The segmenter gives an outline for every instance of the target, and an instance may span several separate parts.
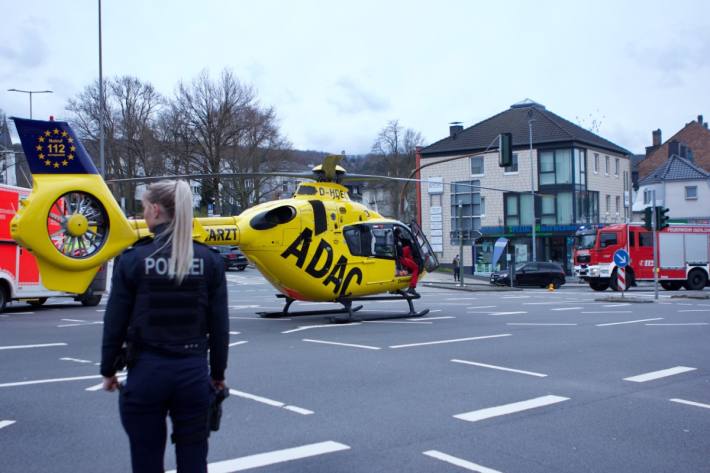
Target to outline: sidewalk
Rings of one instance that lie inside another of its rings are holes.
[[[425,287],[430,287],[459,290],[472,292],[491,291],[495,292],[502,291],[520,291],[520,288],[512,288],[505,286],[499,286],[490,284],[488,276],[483,276],[463,275],[464,285],[459,287],[459,282],[455,282],[452,273],[435,271],[434,273],[427,273],[420,284]]]

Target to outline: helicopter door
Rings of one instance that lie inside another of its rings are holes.
[[[411,231],[415,238],[423,262],[424,270],[430,273],[436,270],[439,265],[439,261],[418,224],[414,220],[410,225]]]

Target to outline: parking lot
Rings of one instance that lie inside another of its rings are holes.
[[[423,318],[388,320],[383,317],[406,310],[406,303],[398,301],[369,302],[360,313],[363,322],[337,325],[322,317],[262,319],[255,312],[282,308],[272,289],[253,268],[229,273],[231,337],[227,382],[232,394],[225,402],[222,429],[210,438],[210,473],[250,470],[269,472],[437,472],[476,471],[487,473],[710,471],[710,343],[710,299],[670,298],[685,292],[662,292],[658,303],[598,302],[600,294],[572,283],[559,290],[475,291],[422,287],[416,309],[431,308]],[[119,422],[116,394],[101,391],[98,369],[104,301],[97,307],[88,308],[57,299],[36,310],[15,302],[0,317],[0,443],[3,447],[3,472],[129,472],[128,442]],[[639,299],[654,300],[647,287],[629,294]],[[166,470],[176,467],[170,444],[166,456]],[[295,303],[293,309],[323,308],[309,303]]]

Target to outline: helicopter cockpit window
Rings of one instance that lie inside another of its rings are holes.
[[[347,227],[344,230],[344,236],[347,244],[352,255],[392,259],[395,257],[395,249],[392,225],[378,224],[360,224]]]
[[[316,187],[312,186],[305,185],[301,185],[297,190],[296,194],[299,195],[314,195],[318,192],[317,191]]]

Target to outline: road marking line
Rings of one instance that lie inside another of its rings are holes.
[[[508,312],[492,312],[488,315],[500,316],[501,315],[510,315],[523,314],[527,314],[527,312],[525,311],[512,311]]]
[[[619,311],[583,311],[580,313],[585,314],[614,314],[629,313],[633,312],[630,310],[623,310]]]
[[[293,333],[296,332],[316,328],[324,328],[343,327],[361,325],[360,321],[355,323],[345,324],[321,324],[315,325],[299,326],[298,328],[280,332],[283,334]]]
[[[374,350],[380,350],[381,348],[379,347],[363,345],[334,342],[321,340],[307,339],[301,339],[306,342],[316,343],[334,345],[350,347],[367,349]]]
[[[691,367],[677,366],[677,367],[656,371],[634,376],[625,378],[622,380],[641,383],[658,379],[674,375],[696,370],[696,368]]]
[[[7,346],[0,346],[0,350],[20,349],[33,348],[47,347],[62,346],[67,346],[67,343],[53,343],[43,344],[29,345]]]
[[[70,327],[79,326],[101,325],[103,325],[104,321],[98,321],[94,322],[80,323],[65,324],[57,325],[58,328]]]
[[[710,325],[709,323],[705,322],[701,322],[699,323],[652,323],[646,324],[644,325],[651,326],[693,326]]]
[[[705,408],[710,409],[710,405],[681,399],[675,398],[671,398],[673,399],[669,399],[669,401],[688,405]]]
[[[232,335],[238,335],[242,333],[238,331],[237,331],[230,331],[229,334]]]
[[[529,298],[532,296],[528,296],[526,295],[524,296],[502,296],[501,299],[516,299]]]
[[[231,347],[240,345],[248,343],[248,341],[238,341],[236,342],[231,343],[227,346]]]
[[[65,358],[60,358],[60,360],[65,361],[71,361],[81,363],[93,363],[89,360],[79,359],[67,357],[63,357]]]
[[[498,334],[494,335],[482,336],[476,337],[472,337],[457,339],[435,341],[400,345],[389,346],[389,348],[394,349],[421,346],[441,344],[460,342],[467,341],[486,339],[504,337],[510,336],[513,334]]]
[[[474,422],[494,417],[546,406],[569,400],[570,398],[552,395],[548,395],[528,400],[477,410],[455,415],[453,417],[470,422]]]
[[[419,321],[414,320],[408,321],[398,321],[376,320],[371,320],[369,321],[364,321],[364,323],[370,323],[391,324],[428,324],[430,325],[434,323],[432,322],[419,320]]]
[[[676,311],[682,313],[687,312],[710,312],[710,309],[683,309],[681,310]]]
[[[617,307],[628,306],[631,304],[629,303],[621,303],[617,304],[608,304],[601,306],[606,308]]]
[[[627,321],[619,322],[607,323],[601,324],[597,324],[595,325],[599,327],[606,326],[619,325],[626,324],[630,324],[643,322],[659,320],[663,320],[663,318],[651,318],[649,319],[643,319]]]
[[[31,312],[25,311],[27,312],[9,312],[10,315],[32,315],[36,312]]]
[[[553,308],[549,310],[556,311],[560,311],[575,310],[579,310],[583,308],[581,307],[564,307],[560,308]]]
[[[302,446],[258,454],[208,464],[208,469],[210,473],[231,473],[286,462],[349,449],[352,448],[347,445],[332,441],[326,441]],[[176,473],[176,470],[172,470],[166,473]]]
[[[481,363],[457,359],[451,359],[450,361],[452,362],[477,366],[494,369],[511,372],[533,376],[538,377],[547,377],[547,375],[545,374],[528,371],[509,368],[504,367],[500,366]]]
[[[453,319],[457,317],[453,316],[444,316],[432,317],[428,317],[424,316],[426,317],[421,317],[405,319],[406,320],[416,321],[419,320],[436,320]]]
[[[531,302],[521,303],[524,305],[549,305],[566,304],[570,302],[568,301],[550,301],[546,302]],[[574,301],[578,303],[580,301]]]
[[[489,305],[487,306],[470,306],[466,308],[469,309],[477,309],[494,308],[498,306],[493,305]]]
[[[231,316],[228,318],[233,319],[248,320],[269,321],[282,321],[293,320],[290,318],[279,318],[259,317],[255,317],[235,316]],[[279,308],[275,309],[279,311]]]
[[[89,376],[85,376],[64,378],[48,379],[28,381],[10,383],[6,383],[0,384],[0,387],[9,387],[29,385],[50,383],[70,381],[92,379],[102,378],[102,375],[93,375]]]
[[[573,323],[506,323],[506,325],[532,326],[576,326],[579,324]]]
[[[3,420],[1,421],[0,422],[0,429],[7,427],[17,422],[13,420]]]
[[[284,409],[301,414],[302,415],[309,415],[314,414],[314,412],[310,410],[291,405],[290,405],[283,406]]]
[[[60,320],[70,322],[79,322],[86,323],[90,321],[85,320],[75,319],[71,319],[63,318]]]
[[[428,456],[463,468],[468,470],[480,473],[501,473],[500,471],[491,469],[475,463],[452,456],[436,450],[430,450],[421,453]]]
[[[446,298],[443,300],[450,301],[471,300],[476,300],[479,298],[477,297],[449,297],[451,298]]]
[[[296,406],[292,405],[287,405],[283,402],[252,394],[241,391],[234,389],[230,389],[230,394],[243,398],[251,400],[265,404],[271,406],[281,408],[303,415],[310,415],[314,413],[313,411]]]

